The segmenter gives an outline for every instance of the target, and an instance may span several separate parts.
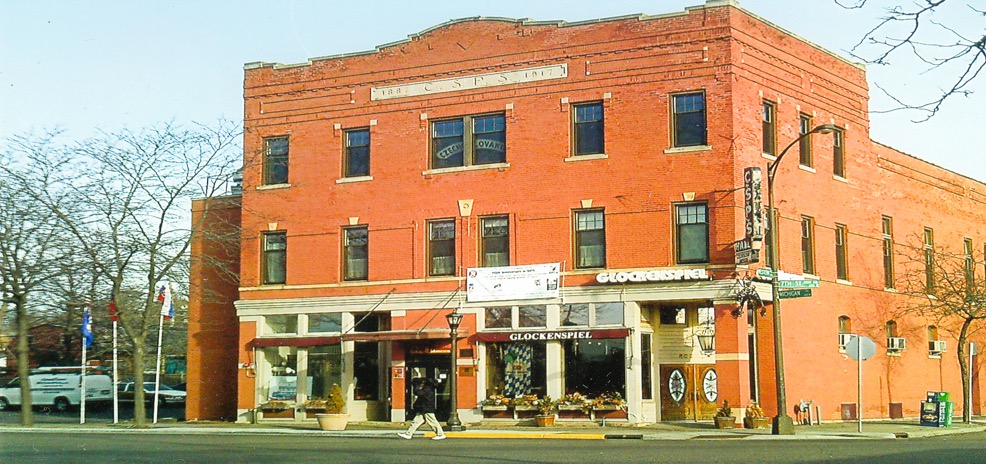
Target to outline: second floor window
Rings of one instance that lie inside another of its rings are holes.
[[[848,273],[848,260],[847,239],[848,235],[847,226],[840,224],[836,224],[835,235],[835,247],[836,259],[837,279],[845,280],[849,280]]]
[[[814,219],[807,216],[802,216],[802,221],[801,226],[802,230],[801,239],[801,245],[803,264],[803,272],[807,274],[815,274],[814,249]]]
[[[284,284],[286,281],[286,232],[269,232],[262,235],[263,254],[262,259],[262,274],[261,278],[262,284]]]
[[[505,266],[509,266],[510,262],[509,257],[509,224],[507,216],[498,216],[496,217],[487,217],[481,219],[482,238],[481,247],[481,266],[486,267]]]
[[[360,227],[345,228],[343,231],[343,244],[344,248],[343,269],[343,276],[344,280],[349,281],[368,280],[368,228],[364,226]]]
[[[370,131],[367,129],[345,131],[344,177],[354,177],[369,176],[370,172]]]
[[[605,153],[604,148],[604,133],[603,104],[598,102],[574,105],[574,155],[600,154]]]
[[[925,281],[926,293],[933,296],[935,289],[935,261],[934,238],[933,229],[926,227],[924,230],[924,247]]]
[[[883,215],[882,220],[883,261],[885,288],[890,289],[895,288],[894,253],[894,246],[892,218]]]
[[[676,205],[676,238],[677,242],[676,253],[676,261],[681,264],[694,263],[707,263],[709,259],[709,227],[707,205],[703,204]]]
[[[842,178],[846,177],[845,165],[844,136],[844,132],[841,128],[833,131],[833,171],[834,175]]]
[[[812,135],[807,135],[801,139],[799,143],[800,165],[807,167],[813,167],[812,142]],[[799,114],[799,135],[809,134],[812,128],[812,117],[805,114]]]
[[[273,137],[264,140],[263,181],[263,185],[267,185],[288,184],[289,139],[286,137]]]
[[[506,131],[504,114],[491,114],[436,121],[432,123],[431,156],[431,168],[436,169],[500,163],[506,163],[506,146],[505,139]]]
[[[775,140],[776,128],[775,120],[776,114],[776,105],[772,102],[764,101],[762,104],[762,127],[763,153],[772,156],[776,156],[776,144]]]
[[[679,147],[702,146],[707,145],[707,127],[705,105],[705,95],[702,91],[694,93],[672,95],[672,147]]]
[[[606,261],[604,213],[600,210],[593,211],[578,211],[575,216],[576,222],[575,233],[576,245],[575,249],[576,255],[576,268],[600,268],[605,267]]]
[[[454,220],[429,221],[429,247],[428,251],[429,257],[429,276],[446,276],[455,274],[455,224]]]

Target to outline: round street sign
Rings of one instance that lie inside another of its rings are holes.
[[[854,360],[861,361],[865,361],[874,355],[876,350],[876,345],[872,340],[867,337],[855,335],[851,337],[850,341],[846,345],[845,351],[848,356]]]

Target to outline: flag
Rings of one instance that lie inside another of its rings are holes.
[[[83,319],[81,331],[84,339],[84,345],[86,348],[90,347],[93,341],[94,337],[92,330],[92,325],[90,307],[85,307],[83,315]]]
[[[117,308],[115,300],[115,295],[111,294],[111,297],[109,301],[108,308],[110,319],[114,322],[118,321],[118,317]]]
[[[171,320],[174,316],[174,308],[172,296],[169,283],[166,282],[159,285],[157,300],[162,303],[161,315],[163,316],[165,320]]]

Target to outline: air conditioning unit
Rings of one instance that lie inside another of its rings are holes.
[[[929,343],[929,351],[933,354],[938,354],[942,353],[946,351],[946,340],[930,340]]]
[[[887,349],[890,351],[901,351],[905,350],[906,345],[905,338],[901,337],[888,337]]]
[[[849,342],[855,335],[854,334],[850,334],[840,333],[839,336],[839,348],[844,350],[846,346]]]

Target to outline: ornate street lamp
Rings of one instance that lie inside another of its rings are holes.
[[[778,165],[790,148],[813,133],[830,133],[839,129],[836,125],[829,124],[822,124],[801,135],[784,148],[775,160],[769,163],[767,168],[768,186],[768,208],[770,231],[770,264],[773,272],[772,281],[772,303],[775,373],[777,408],[777,416],[773,417],[772,434],[777,435],[794,435],[793,419],[787,413],[783,360],[782,333],[781,326],[781,301],[779,295],[779,275],[780,269],[779,242],[779,227],[774,207],[774,180]]]
[[[703,354],[710,355],[715,352],[714,342],[715,332],[713,328],[709,326],[703,328],[698,330],[695,335],[698,340],[699,346]]]
[[[457,409],[457,358],[458,354],[457,343],[457,330],[461,323],[463,315],[456,310],[446,316],[450,328],[451,346],[451,363],[450,386],[450,414],[447,423],[448,429],[452,431],[464,431],[465,427],[461,423],[458,416]]]

